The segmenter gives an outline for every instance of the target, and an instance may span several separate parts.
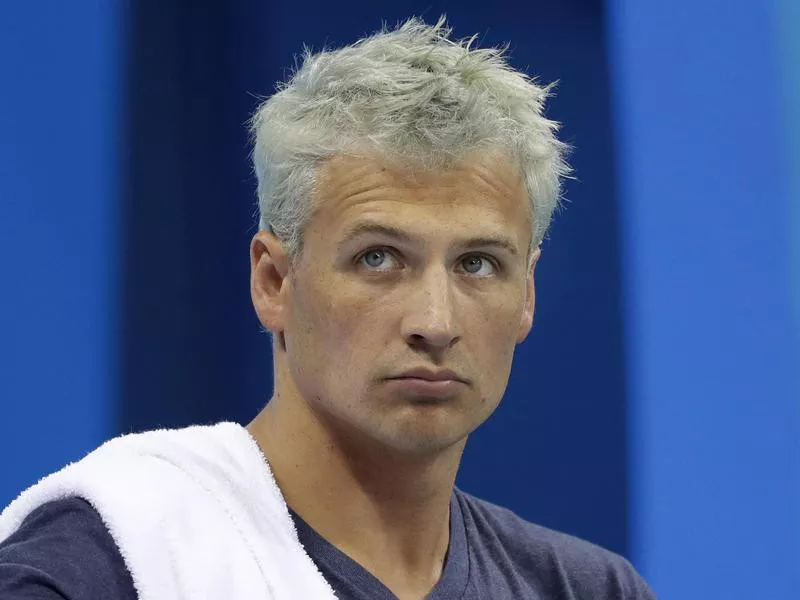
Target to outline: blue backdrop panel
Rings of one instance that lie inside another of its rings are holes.
[[[700,599],[800,598],[800,540],[797,535],[799,410],[796,383],[798,340],[791,320],[791,206],[780,95],[780,75],[773,36],[777,30],[771,3],[688,0],[666,3],[617,0],[610,4],[610,35],[616,94],[616,119],[620,134],[619,172],[622,192],[629,351],[632,516],[632,553],[663,598]]]
[[[115,2],[73,3],[6,3],[0,23],[0,72],[3,78],[0,99],[0,266],[2,273],[0,318],[0,508],[21,490],[45,473],[75,459],[113,433],[116,362],[115,341],[118,223],[117,172],[120,98],[119,87],[118,8]]]
[[[789,181],[790,215],[792,247],[791,271],[795,337],[800,340],[800,4],[794,0],[777,0],[775,16],[777,36],[777,45],[780,50],[782,114],[784,125],[782,129],[786,154],[784,161]],[[797,397],[800,398],[800,364],[796,380]],[[800,401],[797,407],[800,411]]]

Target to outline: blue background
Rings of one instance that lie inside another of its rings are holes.
[[[247,0],[189,3],[173,1],[17,3],[0,8],[0,282],[0,507],[41,476],[121,432],[226,419],[247,422],[269,397],[272,385],[268,338],[260,332],[249,301],[247,244],[255,229],[255,194],[244,122],[277,80],[285,78],[302,44],[335,46],[416,13],[432,20],[446,11],[458,37],[480,32],[482,45],[510,42],[513,65],[559,85],[548,114],[563,123],[577,177],[565,188],[569,203],[553,225],[538,272],[537,316],[532,336],[519,349],[506,398],[494,416],[471,439],[458,480],[462,488],[512,508],[527,518],[589,539],[628,556],[663,598],[800,598],[800,175],[800,11],[794,2],[589,0],[491,4],[394,2],[381,9],[366,1],[275,3]]]

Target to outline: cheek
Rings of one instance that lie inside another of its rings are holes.
[[[296,288],[290,317],[298,352],[293,357],[314,364],[317,375],[329,380],[344,377],[360,364],[358,357],[363,354],[369,355],[375,348],[376,331],[373,312],[380,308],[379,298],[373,298],[357,290],[346,282],[319,274],[310,274],[307,279],[311,284]]]
[[[511,363],[516,345],[516,339],[523,310],[524,296],[514,289],[505,294],[496,296],[494,301],[482,307],[485,318],[481,320],[481,330],[476,340],[481,357],[481,364],[493,366],[491,370],[486,372],[492,376],[504,380],[510,370]]]

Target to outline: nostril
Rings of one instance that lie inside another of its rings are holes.
[[[425,337],[419,334],[413,334],[409,336],[409,341],[410,345],[415,346],[422,346],[426,344]]]
[[[455,336],[451,334],[443,332],[433,332],[429,334],[414,333],[407,336],[407,343],[413,348],[422,350],[441,349],[448,349],[454,346],[460,340],[460,336]]]

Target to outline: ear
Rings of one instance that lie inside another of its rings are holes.
[[[525,340],[532,328],[535,309],[535,286],[534,277],[535,269],[541,254],[541,250],[538,246],[532,253],[528,265],[526,283],[526,296],[516,340],[518,344]]]
[[[265,231],[259,231],[253,238],[250,245],[251,285],[251,296],[254,308],[259,320],[265,329],[275,334],[281,333],[285,328],[289,265],[289,261],[283,245],[272,233]]]

